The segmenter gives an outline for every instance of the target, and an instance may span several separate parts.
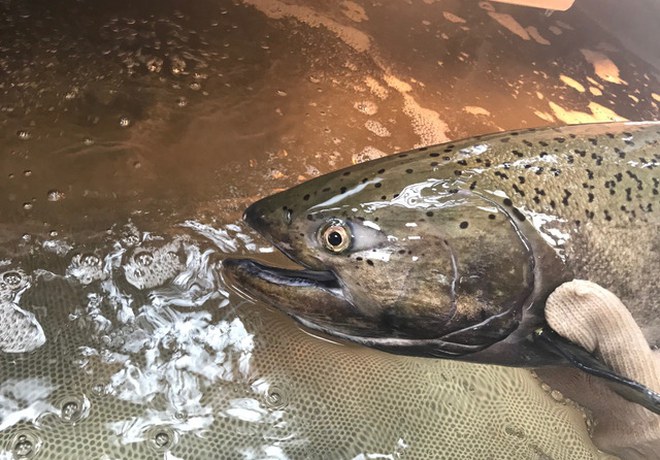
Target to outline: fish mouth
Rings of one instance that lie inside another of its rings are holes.
[[[266,265],[250,259],[242,259],[230,258],[224,260],[222,264],[225,271],[241,277],[254,277],[274,286],[279,286],[284,288],[299,289],[319,289],[327,292],[335,296],[341,296],[342,294],[338,278],[331,271],[327,271],[306,269],[290,269]]]

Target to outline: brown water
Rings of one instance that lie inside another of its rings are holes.
[[[239,221],[243,208],[255,199],[334,169],[397,150],[503,129],[615,119],[659,119],[660,72],[621,44],[617,31],[604,29],[579,8],[546,16],[543,11],[474,1],[351,2],[217,1],[60,2],[0,0],[0,211],[3,320],[0,330],[0,458],[442,458],[506,458],[512,451],[522,458],[596,458],[580,411],[554,400],[525,372],[455,363],[397,358],[308,336],[281,315],[230,292],[217,273],[218,262],[229,255],[258,253],[267,259],[274,250]]]

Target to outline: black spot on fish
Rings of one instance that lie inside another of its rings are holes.
[[[310,195],[309,194],[305,194],[303,197],[304,202],[305,201],[308,201],[310,199]]]
[[[548,152],[544,151],[543,151],[541,152],[540,152],[539,156],[540,158],[544,158],[544,157],[548,156]]]
[[[568,164],[573,164],[574,162],[574,157],[573,155],[569,155],[568,154],[567,159]]]
[[[503,200],[503,204],[506,206],[511,206],[513,205],[512,201],[508,198],[506,198]]]
[[[544,146],[542,147],[547,147],[549,144],[547,142],[543,141],[539,141],[539,145]]]
[[[461,222],[459,226],[461,229],[465,229],[468,228],[469,225],[467,221],[462,221],[464,222]]]
[[[533,201],[537,204],[541,203],[540,202],[540,198],[538,196],[534,196],[533,199]]]
[[[397,156],[400,158],[405,158],[409,155],[405,153],[402,153]]]
[[[631,188],[627,188],[625,189],[626,195],[626,200],[630,202],[631,200],[632,202],[632,190]]]
[[[598,142],[596,138],[588,138],[588,140],[592,145],[597,146],[598,144]]]
[[[430,165],[431,167],[435,167],[438,166],[438,162],[434,161],[435,162],[431,162]]]
[[[497,217],[493,214],[489,214],[488,217],[491,220],[495,220],[496,218]]]
[[[616,147],[614,147],[614,151],[618,154],[619,158],[624,159],[625,159],[626,155],[625,151],[622,150]]]
[[[399,193],[395,193],[394,195],[393,193],[393,199],[395,199],[399,197],[400,195]]]
[[[636,144],[631,140],[626,140],[623,142],[629,146],[633,146]]]
[[[556,202],[554,200],[550,200],[550,203],[549,203],[553,210],[554,209],[556,208]]]
[[[539,167],[536,171],[535,174],[540,176],[541,175],[543,174],[544,170],[544,168],[543,167]]]
[[[568,206],[569,204],[569,199],[572,194],[569,190],[565,189],[564,190],[564,196],[562,199],[562,203],[564,206]]]
[[[418,148],[417,151],[422,152],[427,150],[429,148],[427,147],[420,147],[422,148]]]
[[[474,190],[476,188],[477,184],[476,180],[475,182],[474,180],[470,185],[470,190]]]
[[[374,186],[376,188],[380,188],[382,185],[382,183],[378,182],[379,183],[375,183]]]
[[[525,221],[526,219],[524,215],[516,208],[512,208],[513,213],[517,219],[521,221]]]
[[[621,182],[623,178],[623,177],[622,173],[618,173],[614,175],[614,176],[617,181],[617,182]]]
[[[574,152],[580,156],[581,157],[586,157],[586,150],[575,149]]]
[[[641,191],[642,189],[643,191],[643,184],[641,180],[639,179],[637,175],[629,170],[627,170],[626,173],[629,177],[635,181],[637,185],[637,189]]]
[[[594,175],[593,171],[592,171],[588,169],[586,169],[586,170],[588,177],[589,180],[593,180],[594,179]]]
[[[515,192],[524,197],[525,195],[524,191],[523,191],[514,183],[512,186]]]
[[[508,176],[506,174],[496,170],[494,174],[504,180],[507,180],[508,178]]]
[[[490,167],[491,165],[491,161],[487,159],[486,159],[484,163],[484,164],[486,167]]]
[[[523,140],[523,144],[524,144],[529,147],[533,147],[533,143],[527,140]]]
[[[410,174],[413,173],[413,169],[409,169],[411,168],[407,169],[406,168],[406,173]]]
[[[460,160],[458,161],[457,162],[457,163],[463,166],[467,166],[467,161],[465,160]]]
[[[306,216],[307,220],[312,221],[314,221],[314,219],[313,215],[309,214]]]
[[[449,161],[451,157],[449,156],[443,156],[442,158],[444,159],[442,160]]]
[[[590,203],[594,201],[595,195],[593,193],[589,192],[588,195],[588,202],[590,202]]]
[[[440,156],[440,154],[436,152],[433,152],[428,155],[431,157],[436,157]]]
[[[354,260],[359,261],[363,261],[363,258],[359,256]]]
[[[382,200],[386,200],[387,197],[384,195],[379,198]]]
[[[524,155],[523,153],[518,150],[512,150],[512,153],[518,157],[522,158]]]
[[[585,211],[587,218],[592,219],[594,218],[594,212],[590,210],[585,210]]]
[[[379,174],[383,174],[385,171],[386,170],[382,168],[378,170],[377,173]]]
[[[510,137],[504,137],[500,139],[500,142],[503,143],[508,143],[510,139]]]
[[[608,210],[604,210],[604,212],[605,220],[610,221],[612,220],[612,216],[609,214]]]
[[[524,176],[518,176],[519,183],[524,185],[526,180]]]
[[[563,143],[567,140],[563,137],[555,137],[554,140],[559,143]]]
[[[455,170],[454,173],[454,175],[459,176],[463,175],[462,174],[462,171],[458,170]]]
[[[364,183],[366,183],[368,180],[368,178],[363,178],[361,182]]]
[[[347,191],[347,187],[343,186],[340,189],[340,193],[342,194],[346,192]]]
[[[397,252],[400,254],[405,254],[406,252],[406,250],[405,249],[401,249]]]
[[[341,174],[344,176],[349,176],[351,173],[351,171],[346,171]]]
[[[426,214],[428,217],[432,217],[434,215],[433,211],[427,211]]]
[[[325,193],[325,192],[329,192],[331,189],[330,187],[326,187],[321,190],[321,191]]]

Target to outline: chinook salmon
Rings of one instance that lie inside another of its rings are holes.
[[[628,306],[652,347],[660,344],[659,285],[660,267],[659,204],[660,121],[633,123],[610,123],[512,131],[400,153],[321,176],[252,204],[243,215],[247,222],[303,269],[293,270],[267,266],[251,260],[226,260],[225,272],[242,290],[283,310],[304,325],[330,335],[394,353],[530,367],[563,363],[567,358],[534,338],[534,333],[545,327],[544,306],[547,296],[562,283],[575,278],[588,279],[614,292]],[[593,370],[598,365],[583,357],[577,359]]]

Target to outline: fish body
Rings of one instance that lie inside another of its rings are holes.
[[[286,270],[247,260],[227,260],[225,274],[250,295],[273,304],[307,326],[341,338],[399,354],[440,357],[517,366],[555,365],[561,359],[531,341],[532,332],[544,324],[543,308],[548,295],[563,282],[576,278],[592,280],[617,294],[629,308],[652,346],[660,344],[659,289],[657,281],[660,271],[659,202],[660,122],[610,123],[524,130],[488,135],[392,155],[327,174],[257,202],[246,210],[245,220],[304,270]]]

